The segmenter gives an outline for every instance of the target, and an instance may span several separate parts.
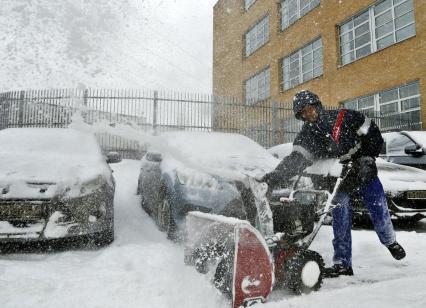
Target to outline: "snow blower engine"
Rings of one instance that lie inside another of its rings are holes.
[[[332,194],[328,194],[324,205],[319,211],[314,204],[300,202],[293,197],[293,193],[287,198],[281,198],[279,202],[269,204],[266,196],[268,188],[266,184],[258,182],[254,178],[248,177],[247,187],[252,191],[257,212],[254,227],[248,221],[217,215],[198,212],[191,212],[187,215],[185,246],[185,264],[194,265],[200,273],[210,273],[216,287],[231,299],[233,308],[250,306],[255,303],[264,303],[274,287],[287,287],[296,294],[307,293],[317,290],[321,287],[325,262],[319,253],[308,249],[323,223],[324,218],[332,206],[331,201],[342,179],[339,178]]]

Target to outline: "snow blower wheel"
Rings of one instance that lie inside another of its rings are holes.
[[[296,294],[306,294],[312,291],[316,291],[321,288],[325,264],[321,255],[314,251],[310,250],[305,250],[297,253],[284,263],[284,273],[286,286]]]

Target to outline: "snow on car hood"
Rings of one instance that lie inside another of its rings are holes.
[[[110,170],[103,159],[100,149],[94,136],[69,129],[17,128],[15,129],[8,129],[0,131],[0,199],[49,199],[56,195],[66,192],[71,197],[79,195],[82,185],[93,185],[102,178],[106,181],[110,181]]]
[[[376,162],[378,170],[378,175],[383,185],[385,191],[396,194],[403,191],[412,190],[426,190],[426,171],[419,169],[402,165],[391,163],[377,157]],[[342,170],[342,166],[337,159],[327,159],[325,160],[320,160],[316,162],[311,166],[306,169],[306,172],[312,174],[339,176]]]
[[[257,143],[247,137],[238,134],[220,133],[194,132],[170,132],[159,136],[150,147],[150,151],[157,151],[163,154],[163,168],[177,168],[187,174],[196,174],[205,173],[218,176],[230,180],[236,180],[241,178],[248,174],[257,177],[261,177],[266,173],[273,170],[280,161],[275,158]]]

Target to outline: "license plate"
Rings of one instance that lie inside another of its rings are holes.
[[[25,220],[30,219],[39,219],[43,217],[43,206],[39,204],[23,203],[19,202],[17,203],[0,203],[0,220],[21,219]]]
[[[408,191],[407,194],[407,199],[426,199],[426,191]]]

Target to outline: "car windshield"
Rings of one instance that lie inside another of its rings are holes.
[[[391,132],[393,133],[388,133],[384,134],[384,135],[386,142],[387,154],[392,155],[397,155],[395,154],[401,155],[405,155],[405,147],[410,146],[415,146],[416,144],[408,137],[398,132]]]

